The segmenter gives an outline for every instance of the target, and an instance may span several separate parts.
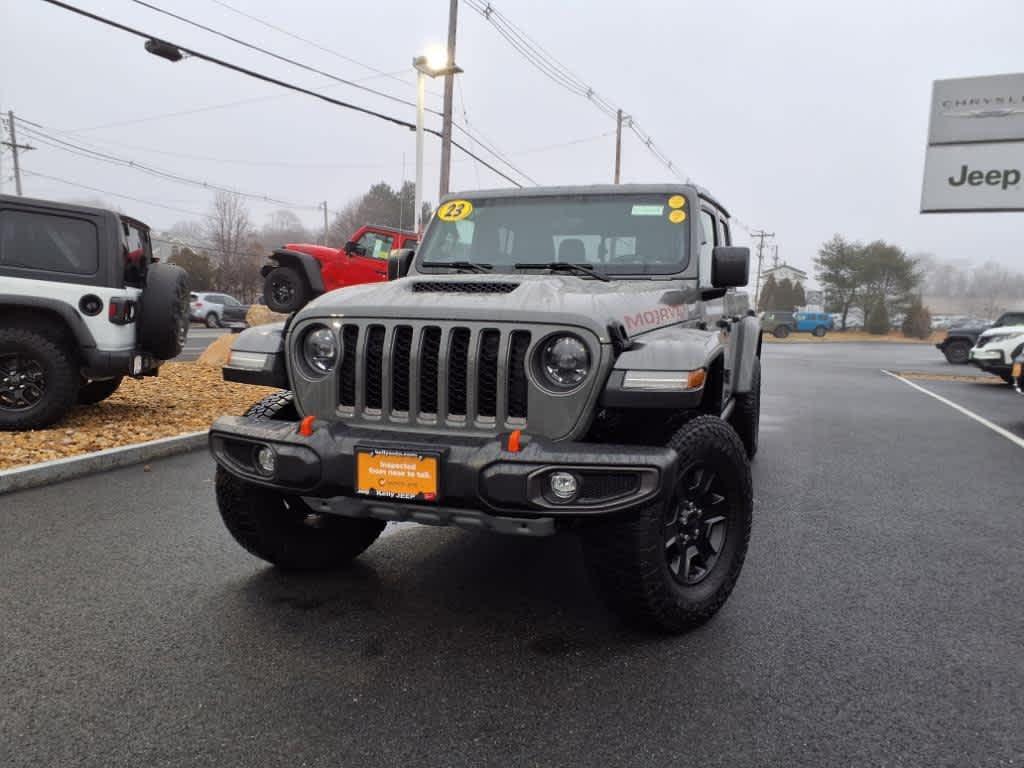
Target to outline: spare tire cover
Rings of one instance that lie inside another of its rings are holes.
[[[138,343],[141,348],[161,360],[171,359],[179,355],[183,349],[189,326],[189,287],[187,274],[181,267],[157,262],[149,267],[144,290],[141,298],[139,314],[137,321]]]

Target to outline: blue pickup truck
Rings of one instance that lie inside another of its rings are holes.
[[[834,321],[830,314],[819,312],[791,312],[769,311],[762,318],[762,330],[771,333],[778,338],[784,338],[793,332],[808,332],[817,337],[824,337],[828,331],[834,329]]]

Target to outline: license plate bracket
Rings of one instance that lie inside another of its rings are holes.
[[[439,452],[368,447],[357,447],[355,453],[356,494],[364,496],[404,501],[437,502],[441,495],[440,481],[441,457]]]

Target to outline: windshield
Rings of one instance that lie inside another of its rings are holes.
[[[495,272],[517,271],[515,265],[561,263],[588,265],[601,274],[671,275],[684,270],[688,262],[689,217],[686,198],[681,195],[581,195],[558,197],[469,199],[444,202],[432,221],[417,256],[417,266],[431,269],[455,262],[492,265]]]

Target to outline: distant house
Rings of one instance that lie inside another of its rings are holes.
[[[776,283],[778,283],[785,279],[789,279],[791,283],[799,282],[806,285],[808,278],[808,274],[802,270],[784,263],[780,265],[762,270],[762,286],[769,276],[774,276]]]

